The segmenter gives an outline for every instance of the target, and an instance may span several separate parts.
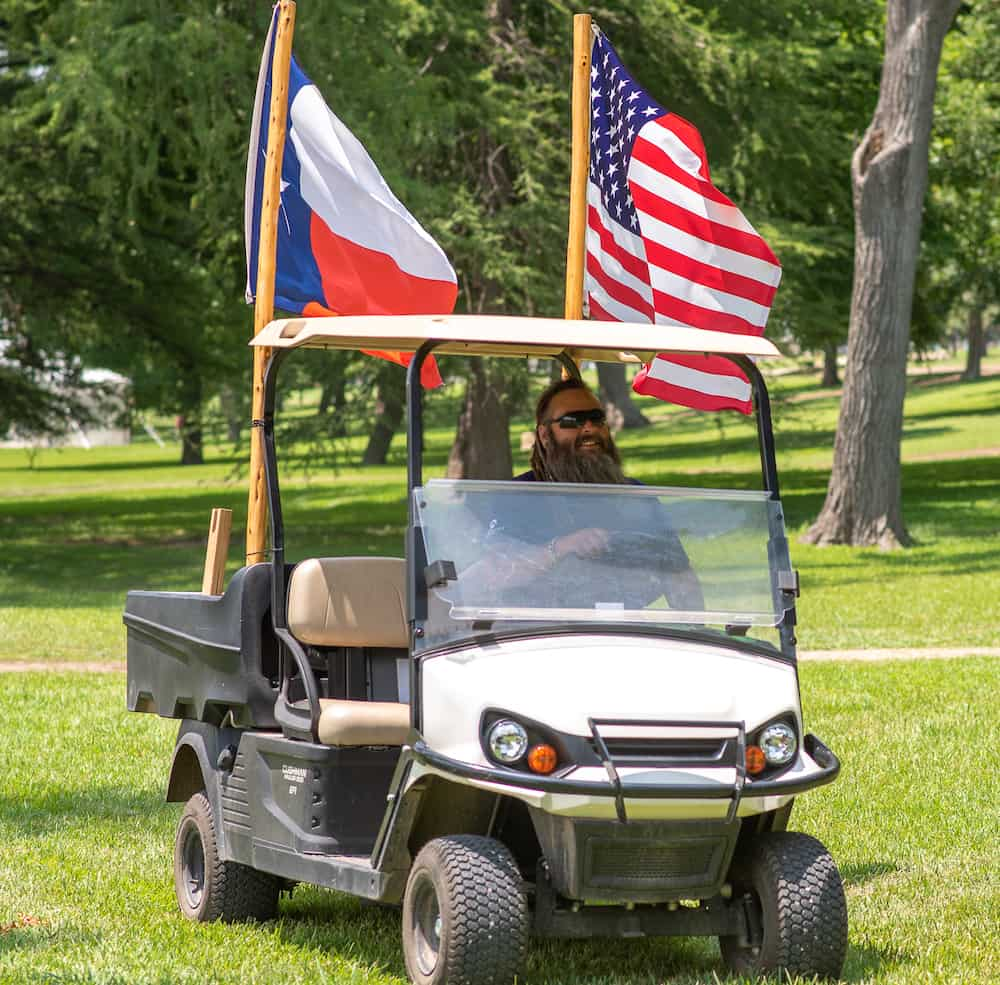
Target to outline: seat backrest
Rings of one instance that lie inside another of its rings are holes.
[[[408,648],[409,636],[405,607],[405,561],[399,558],[363,557],[307,559],[293,569],[288,588],[288,626],[293,635],[301,642],[317,646]]]

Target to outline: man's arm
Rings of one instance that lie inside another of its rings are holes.
[[[672,608],[688,611],[704,611],[704,597],[702,588],[699,580],[693,569],[689,565],[684,569],[670,573],[667,577],[665,593],[668,602]]]
[[[501,592],[531,583],[568,557],[599,557],[607,548],[609,532],[596,528],[586,528],[554,538],[543,544],[531,544],[499,533],[487,538],[488,555],[461,572],[461,582],[494,592]]]
[[[688,611],[703,611],[705,603],[703,590],[698,577],[692,567],[688,556],[662,505],[658,502],[659,523],[663,535],[665,582],[664,594],[671,608]]]

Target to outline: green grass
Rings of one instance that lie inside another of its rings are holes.
[[[117,985],[230,982],[403,982],[396,911],[364,906],[350,898],[302,886],[282,904],[281,919],[259,926],[194,926],[180,919],[172,896],[171,845],[179,808],[162,800],[176,723],[125,712],[123,675],[0,674],[0,951],[0,983]],[[999,763],[993,740],[998,662],[966,659],[918,663],[802,665],[803,699],[808,726],[840,753],[846,767],[838,783],[798,799],[792,823],[828,844],[845,876],[851,917],[851,945],[843,978],[852,983],[963,985],[1000,979],[996,934],[1000,900],[995,864]],[[1000,376],[961,385],[919,369],[907,395],[904,442],[904,511],[917,546],[902,552],[807,547],[794,540],[817,514],[825,494],[837,408],[836,395],[815,391],[815,376],[783,375],[772,384],[783,494],[794,562],[802,574],[799,635],[802,648],[1000,645],[996,601],[1000,594],[1000,459],[984,453],[1000,446]],[[178,467],[178,449],[139,442],[129,448],[41,451],[30,469],[25,452],[0,449],[0,660],[115,660],[125,655],[120,612],[128,588],[198,589],[209,514],[214,505],[235,509],[230,572],[239,565],[247,498],[240,454],[212,444],[204,467]],[[282,476],[291,557],[331,553],[400,553],[405,513],[403,441],[398,437],[386,467]],[[760,482],[751,424],[732,416],[710,419],[646,401],[657,428],[620,437],[629,472],[649,482],[750,488]],[[527,983],[713,983],[724,977],[713,942],[684,939],[672,941],[552,942],[532,946]],[[451,436],[451,394],[430,419],[428,475],[443,474]],[[512,446],[528,422],[512,426]]]
[[[919,370],[907,396],[903,451],[904,513],[917,546],[902,552],[809,547],[796,542],[822,506],[830,467],[837,408],[836,395],[815,389],[815,376],[783,375],[772,381],[781,483],[794,560],[802,575],[799,636],[802,648],[998,645],[995,602],[1000,593],[1000,458],[984,453],[1000,446],[1000,375],[964,385]],[[239,566],[246,509],[245,457],[226,446],[209,444],[205,466],[179,467],[177,447],[139,442],[127,448],[42,450],[30,469],[25,451],[0,449],[0,660],[109,660],[123,657],[120,611],[128,588],[199,589],[210,508],[223,505],[235,511],[229,573]],[[405,441],[397,436],[387,466],[363,469],[345,464],[337,471],[289,469],[281,475],[289,558],[331,553],[401,554],[405,506]],[[704,416],[647,400],[642,403],[657,426],[619,436],[629,472],[647,482],[756,488],[760,481],[754,426],[738,415]],[[440,397],[428,418],[441,424],[427,435],[427,475],[443,475],[452,434],[453,393]],[[511,428],[513,448],[530,423],[522,418]],[[345,443],[345,454],[357,456],[364,440],[358,436]],[[516,449],[516,469],[527,467],[526,455]],[[939,461],[930,456],[967,455]]]
[[[350,897],[301,886],[282,903],[280,919],[260,925],[195,925],[182,920],[172,895],[171,844],[180,807],[162,802],[176,723],[125,712],[123,675],[0,674],[0,747],[5,750],[0,796],[0,983],[63,985],[173,985],[177,983],[404,982],[397,911],[362,905]],[[819,837],[831,849],[846,881],[851,929],[844,981],[885,985],[967,985],[997,980],[996,922],[1000,914],[995,805],[1000,797],[1000,761],[992,739],[999,664],[986,659],[872,664],[803,665],[802,686],[807,724],[840,755],[845,766],[838,782],[798,798],[791,826]],[[529,983],[712,983],[725,978],[714,942],[706,939],[533,943],[525,980]]]

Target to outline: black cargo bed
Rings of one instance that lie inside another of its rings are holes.
[[[278,671],[278,648],[270,623],[271,567],[262,563],[239,569],[222,596],[210,596],[199,593],[128,591],[123,620],[127,628],[127,702],[129,711],[150,712],[167,718],[191,719],[218,726],[229,711],[236,726],[275,729],[274,709]]]

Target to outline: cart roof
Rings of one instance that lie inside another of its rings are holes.
[[[428,338],[440,341],[436,354],[458,354],[551,357],[565,350],[576,359],[631,362],[646,361],[656,352],[740,354],[757,357],[780,355],[776,347],[765,338],[677,326],[496,315],[400,315],[297,318],[272,321],[249,344],[277,348],[311,347],[316,348],[382,350],[413,352]]]

